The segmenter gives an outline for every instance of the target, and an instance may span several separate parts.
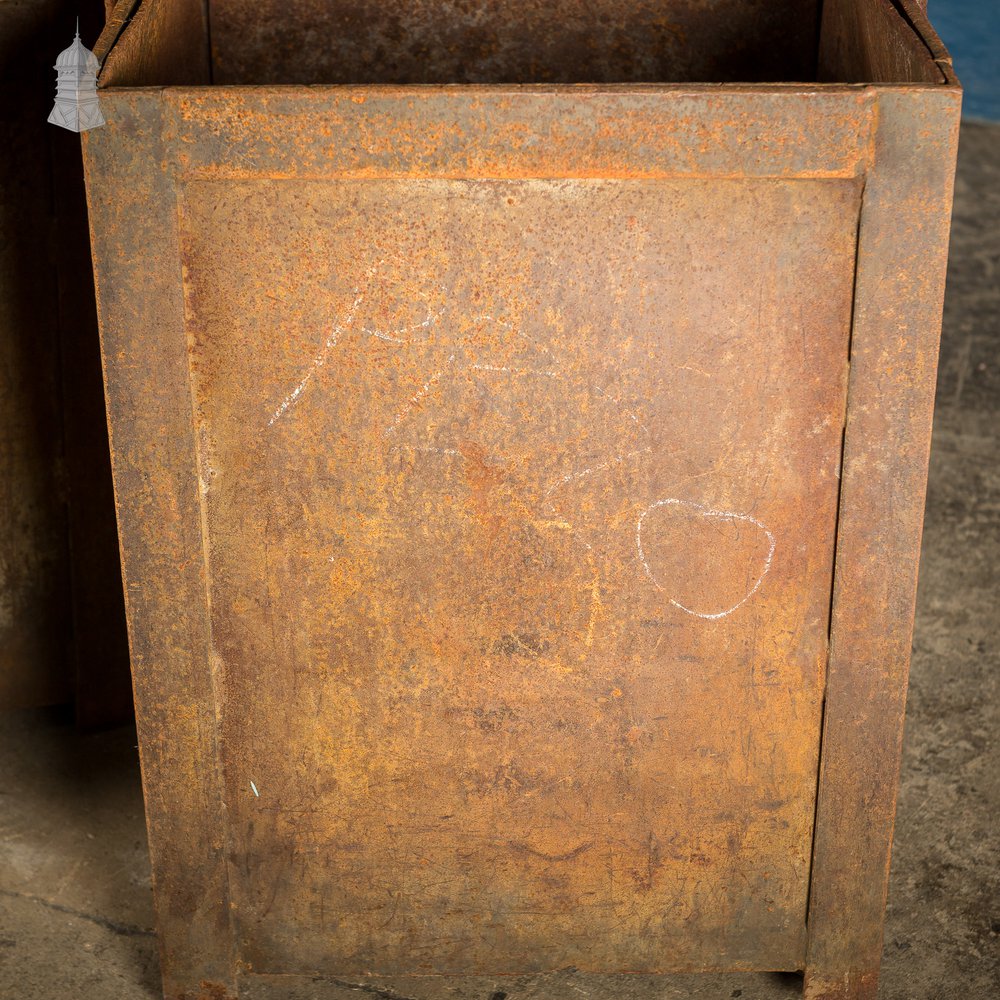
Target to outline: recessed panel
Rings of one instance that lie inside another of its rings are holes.
[[[404,181],[191,181],[182,192],[181,228],[195,421],[198,434],[233,903],[242,960],[259,973],[523,972],[572,966],[610,971],[801,967],[829,607],[858,197],[854,181]]]

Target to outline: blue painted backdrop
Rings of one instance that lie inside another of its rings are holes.
[[[962,113],[968,117],[1000,121],[1000,0],[928,0],[928,12],[931,21],[953,58],[956,72],[965,89]]]

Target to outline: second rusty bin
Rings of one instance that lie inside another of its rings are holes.
[[[813,2],[384,3],[212,1],[211,43],[200,3],[120,3],[99,46],[105,127],[86,134],[85,155],[142,758],[167,997],[283,996],[300,984],[338,996],[337,977],[526,972],[574,966],[597,971],[804,970],[811,999],[875,997],[922,513],[960,92],[922,10],[907,0],[832,0]]]

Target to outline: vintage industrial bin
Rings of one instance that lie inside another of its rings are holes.
[[[498,0],[216,0],[120,3],[98,45],[105,127],[86,133],[84,147],[142,760],[167,998],[342,996],[341,986],[409,975],[512,974],[569,967],[599,971],[804,970],[808,998],[875,997],[911,634],[960,96],[946,53],[912,0],[751,0],[612,0],[503,3]]]

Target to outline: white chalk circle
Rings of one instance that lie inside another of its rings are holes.
[[[668,597],[669,603],[688,614],[704,619],[711,620],[724,618],[738,609],[757,592],[770,569],[776,545],[775,535],[757,519],[749,515],[711,509],[695,502],[672,498],[665,498],[652,503],[639,517],[636,526],[636,543],[640,561],[645,572],[658,591],[666,591],[650,567],[642,542],[643,523],[650,513],[662,507],[675,506],[694,513],[699,517],[727,522],[745,522],[759,529],[767,537],[769,548],[761,571],[752,586],[740,600],[726,609],[714,612],[703,612],[689,608],[672,597]]]

